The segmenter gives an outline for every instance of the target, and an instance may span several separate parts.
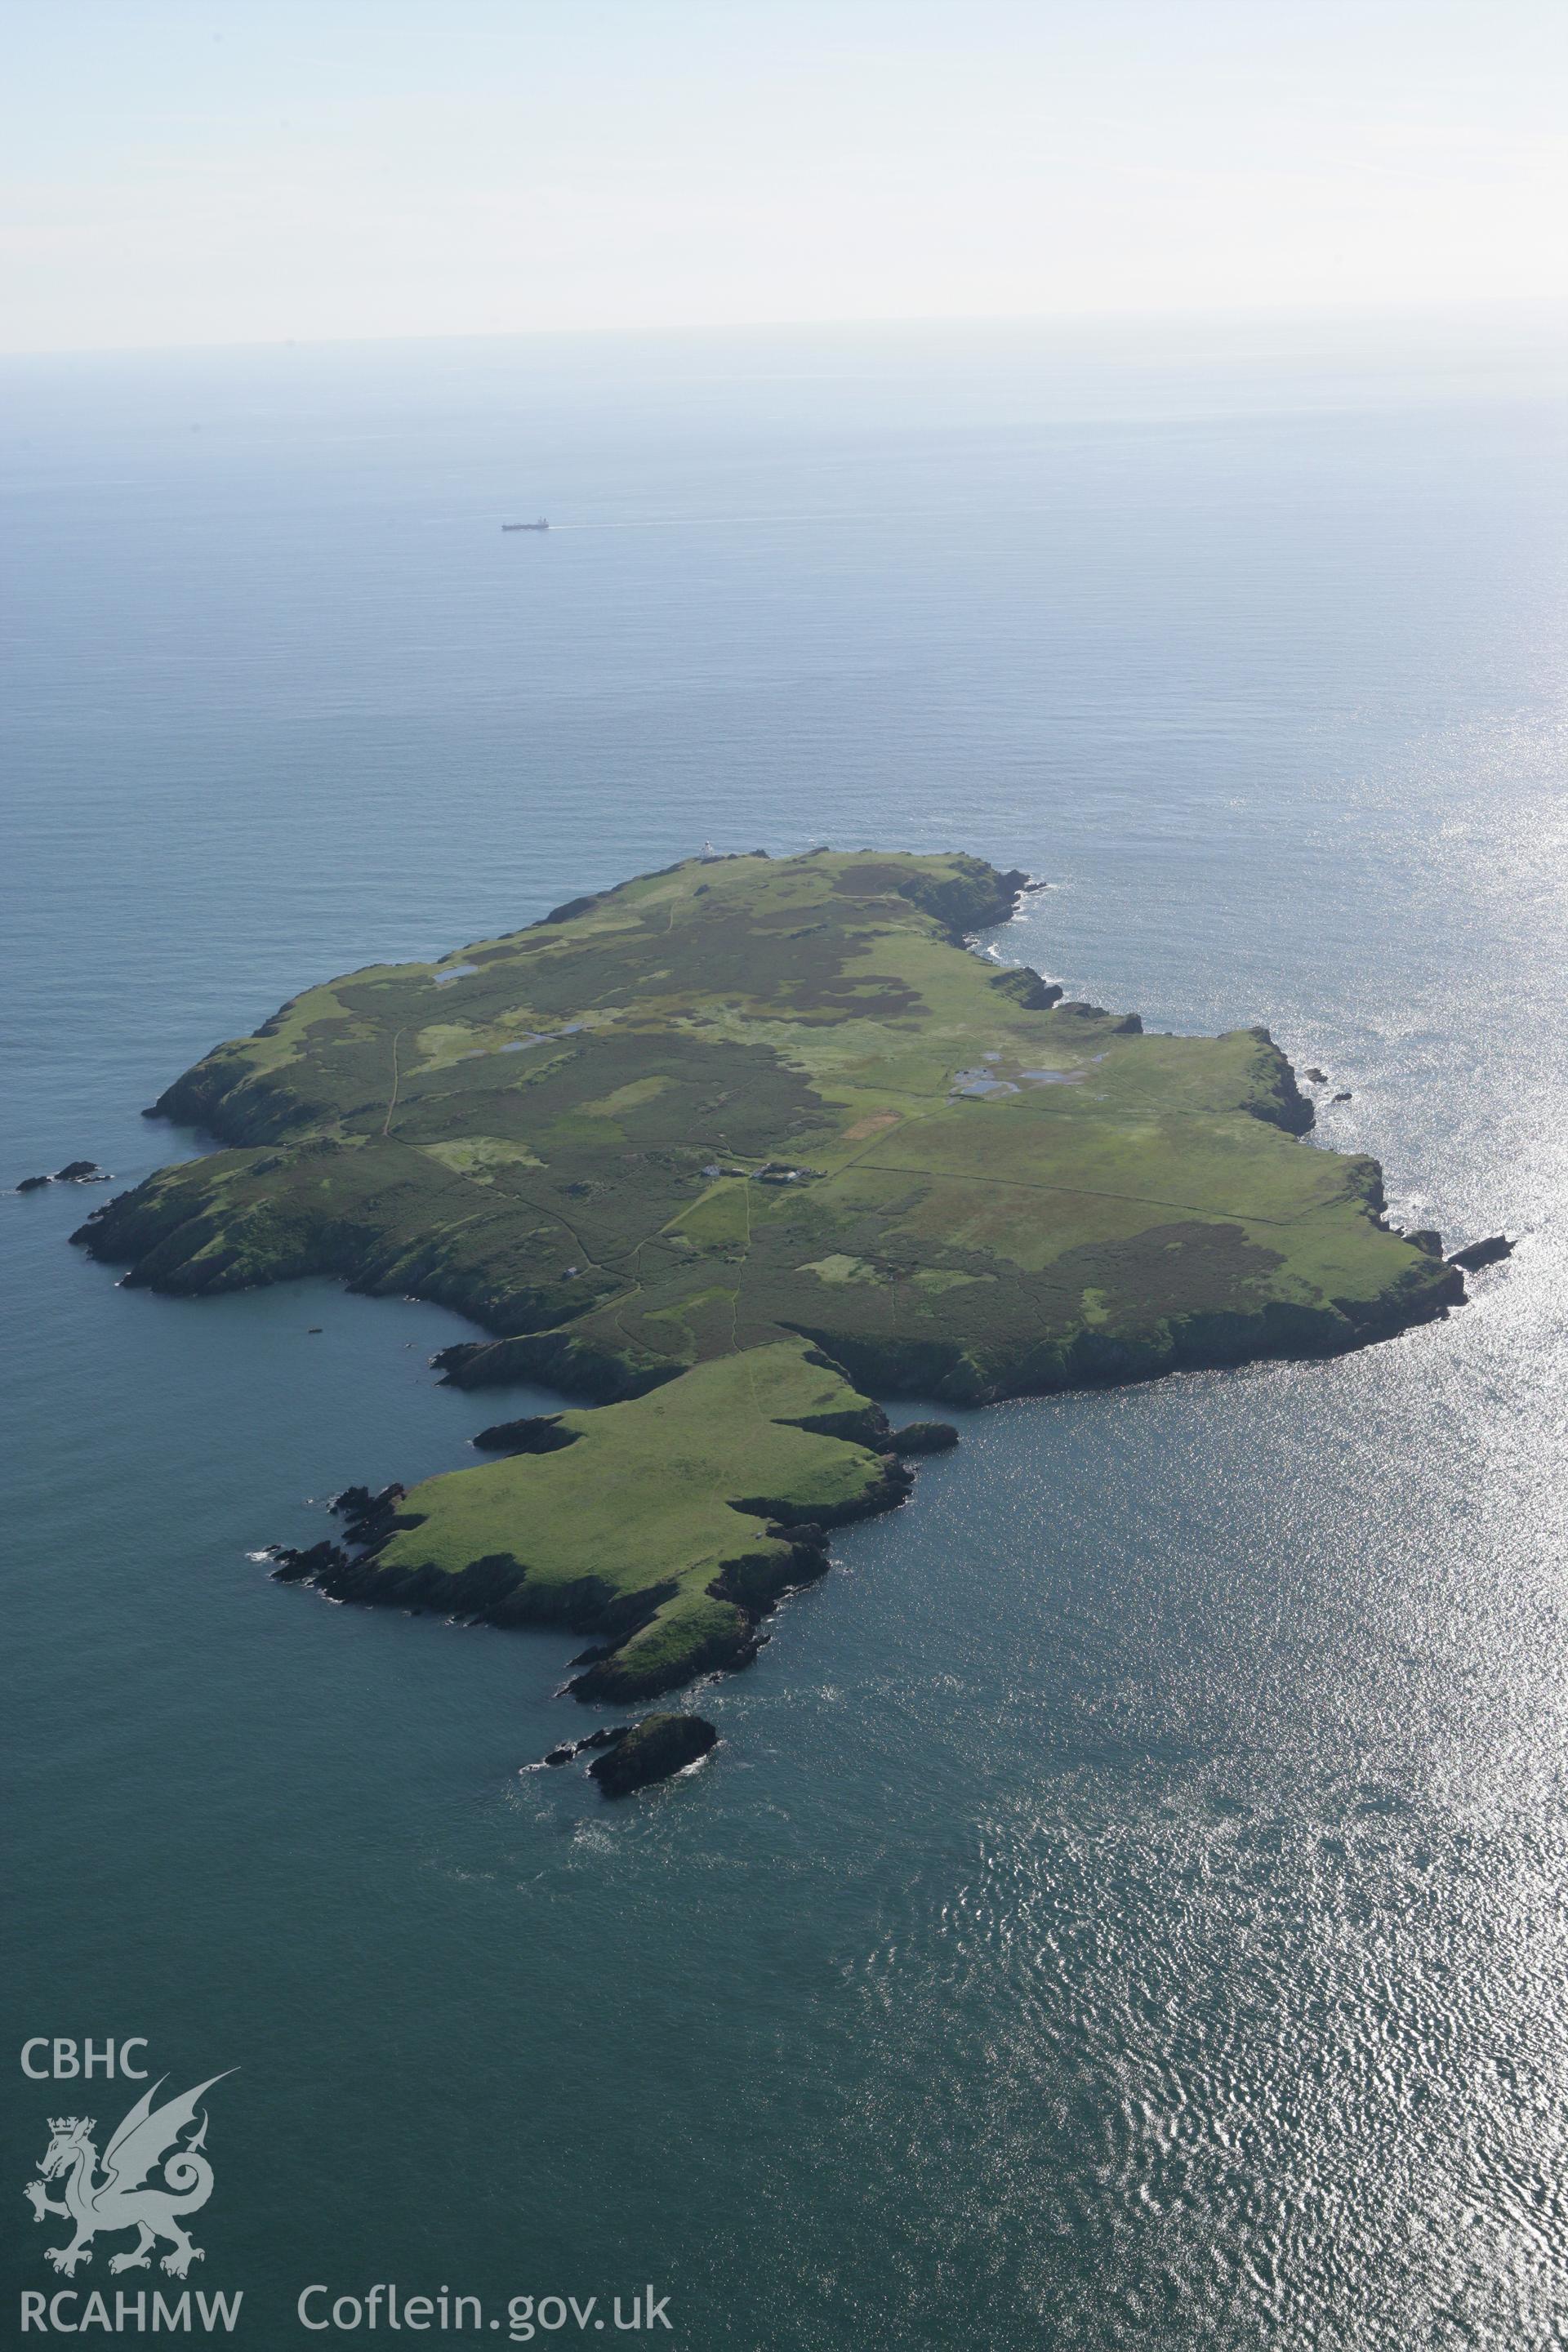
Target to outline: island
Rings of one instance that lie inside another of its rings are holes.
[[[914,1477],[903,1456],[952,1442],[940,1423],[900,1442],[877,1402],[900,1394],[966,1405],[1268,1358],[1330,1357],[1439,1316],[1466,1294],[1436,1234],[1390,1229],[1377,1162],[1306,1144],[1313,1115],[1285,1056],[1261,1026],[1209,1037],[1146,1034],[1138,1016],[1068,1001],[1034,970],[973,945],[1012,918],[1030,883],[966,855],[706,856],[567,903],[530,927],[422,964],[374,966],[304,991],[247,1037],[219,1045],[164,1092],[151,1113],[207,1132],[226,1148],[163,1171],[96,1211],[74,1237],[135,1284],[193,1298],[310,1275],[440,1302],[485,1334],[436,1360],[454,1384],[545,1383],[568,1408],[487,1428],[484,1464],[377,1494],[346,1490],[343,1538],[279,1556],[278,1573],[341,1597],[591,1635],[571,1686],[580,1697],[630,1704],[748,1659],[780,1594],[824,1571],[830,1529],[902,1501]]]

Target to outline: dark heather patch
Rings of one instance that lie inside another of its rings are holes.
[[[1047,1271],[1054,1286],[1078,1295],[1091,1289],[1100,1294],[1111,1320],[1138,1328],[1168,1318],[1200,1313],[1254,1310],[1269,1291],[1270,1278],[1284,1263],[1282,1255],[1250,1239],[1242,1225],[1194,1220],[1151,1227],[1133,1236],[1083,1245],[1063,1254]]]
[[[771,1048],[664,1033],[611,1031],[567,1039],[550,1061],[495,1055],[495,1072],[465,1062],[410,1077],[399,1098],[395,1134],[405,1144],[440,1140],[453,1132],[455,1105],[468,1129],[540,1147],[548,1160],[581,1157],[595,1179],[608,1177],[603,1152],[621,1137],[639,1146],[674,1150],[724,1134],[732,1151],[767,1150],[802,1117],[822,1118],[823,1106],[803,1074],[790,1068]],[[552,1123],[582,1114],[626,1087],[654,1076],[669,1082],[648,1099],[602,1116],[577,1148],[545,1141]],[[520,1169],[519,1180],[536,1192],[540,1171]],[[368,1113],[356,1124],[374,1130],[381,1123]]]
[[[791,1008],[808,1014],[815,1013],[832,1018],[848,1017],[895,1020],[919,1015],[928,1009],[920,995],[896,976],[869,973],[840,985],[804,985],[795,991]]]
[[[908,876],[903,868],[891,863],[865,861],[846,869],[834,879],[834,889],[843,895],[858,898],[903,896]]]
[[[874,1262],[883,1278],[875,1284],[814,1285],[808,1297],[783,1265],[749,1268],[746,1297],[752,1311],[770,1310],[780,1326],[806,1332],[841,1360],[862,1388],[887,1377],[894,1358],[915,1364],[975,1350],[1024,1363],[1041,1344],[1060,1344],[1080,1331],[1097,1346],[1097,1328],[1143,1334],[1194,1315],[1255,1317],[1274,1297],[1270,1278],[1282,1262],[1277,1253],[1251,1242],[1239,1226],[1184,1221],[1131,1237],[1072,1249],[1039,1271],[955,1249],[940,1255],[955,1270],[990,1273],[1001,1278],[935,1293],[912,1281],[910,1258],[885,1232],[879,1250],[872,1226],[859,1249],[853,1235],[835,1236],[835,1246]],[[1091,1323],[1085,1311],[1085,1292],[1097,1292],[1105,1325]],[[899,1378],[894,1386],[920,1385]]]
[[[793,907],[784,907],[763,911],[751,918],[751,928],[759,932],[803,933],[807,927],[816,931],[826,930],[827,925],[818,908],[809,903]]]
[[[526,1010],[542,1022],[569,1018],[592,1009],[632,1006],[665,996],[786,998],[793,987],[839,971],[857,941],[828,930],[804,935],[811,918],[805,909],[779,929],[753,921],[745,910],[715,899],[668,929],[662,918],[542,950],[536,942],[486,964],[481,972],[465,982],[461,1009],[474,1022],[496,1019],[513,1010]],[[397,984],[405,1002],[368,990],[363,1009],[380,1019],[415,1023],[443,1017],[426,1008],[444,1003],[445,994],[427,982]],[[342,1002],[352,1004],[362,992],[343,992]]]

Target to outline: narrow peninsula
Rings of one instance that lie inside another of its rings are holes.
[[[1433,1236],[1389,1229],[1377,1162],[1302,1146],[1312,1115],[1285,1057],[1260,1027],[1207,1038],[1144,1034],[1138,1017],[1066,1001],[1035,971],[975,955],[968,941],[1012,916],[1027,880],[969,856],[821,853],[696,859],[559,908],[539,923],[427,964],[370,968],[305,992],[247,1037],[218,1046],[161,1097],[154,1113],[208,1131],[226,1148],[163,1171],[98,1210],[74,1237],[135,1283],[193,1297],[310,1275],[441,1302],[490,1334],[440,1359],[458,1386],[533,1380],[592,1406],[485,1431],[493,1462],[345,1503],[347,1535],[283,1564],[341,1596],[580,1630],[595,1637],[574,1687],[583,1696],[628,1703],[746,1658],[777,1595],[825,1566],[828,1528],[900,1501],[911,1481],[873,1392],[978,1402],[1272,1357],[1331,1356],[1436,1317],[1465,1292]]]

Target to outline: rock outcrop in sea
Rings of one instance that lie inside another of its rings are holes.
[[[701,1759],[718,1744],[719,1734],[711,1722],[692,1714],[651,1714],[633,1726],[588,1768],[605,1797],[619,1798],[668,1778]]]

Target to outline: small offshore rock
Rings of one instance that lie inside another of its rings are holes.
[[[710,1751],[719,1740],[716,1728],[705,1719],[693,1715],[654,1714],[633,1725],[620,1740],[589,1768],[606,1798],[621,1797],[678,1773]]]
[[[1344,1090],[1336,1093],[1331,1097],[1331,1100],[1334,1104],[1348,1102],[1353,1098],[1351,1090]]]
[[[959,1444],[959,1432],[953,1425],[940,1422],[922,1422],[910,1423],[893,1432],[891,1443],[894,1453],[900,1456],[927,1454],[949,1450]]]
[[[1303,1074],[1310,1083],[1322,1085],[1328,1083],[1327,1075],[1321,1068],[1315,1066],[1308,1066]]]
[[[84,1160],[75,1160],[68,1162],[54,1172],[54,1181],[65,1182],[81,1182],[96,1181],[108,1181],[105,1171],[101,1171],[96,1162]]]
[[[578,1741],[563,1743],[547,1752],[541,1761],[546,1767],[563,1766],[587,1751],[611,1748],[626,1738],[629,1727],[603,1726]]]
[[[47,1174],[38,1174],[20,1181],[15,1189],[18,1194],[29,1193],[47,1187],[53,1181]]]
[[[1477,1271],[1510,1256],[1515,1246],[1514,1242],[1500,1234],[1479,1241],[1450,1253],[1446,1263],[1467,1271]]]

